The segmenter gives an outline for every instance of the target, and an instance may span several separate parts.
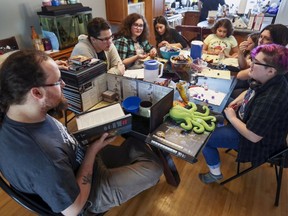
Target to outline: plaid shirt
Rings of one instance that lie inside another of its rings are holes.
[[[115,45],[121,59],[123,60],[125,59],[136,55],[136,50],[134,44],[134,40],[133,42],[132,38],[120,37],[113,41]],[[147,40],[143,41],[138,41],[139,44],[143,49],[145,53],[149,53],[149,51],[153,48],[152,44],[151,46]]]
[[[242,136],[239,145],[237,161],[244,162],[251,162],[255,165],[260,164],[268,159],[268,157],[277,152],[283,149],[286,144],[286,138],[288,130],[288,101],[287,97],[288,93],[288,84],[284,76],[277,76],[262,85],[255,88],[255,96],[247,103],[245,107],[243,121],[246,125],[247,128],[256,134],[263,137],[259,142],[253,143]]]

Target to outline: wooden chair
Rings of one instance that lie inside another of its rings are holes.
[[[201,30],[202,40],[203,42],[205,38],[210,34],[212,34],[212,32],[210,28],[202,28]]]
[[[13,36],[8,38],[2,39],[0,41],[0,47],[6,48],[7,46],[11,47],[9,48],[13,50],[19,49],[18,44],[15,37]]]
[[[272,164],[270,165],[275,167],[275,171],[277,184],[275,200],[274,205],[277,206],[279,205],[279,201],[281,188],[282,180],[283,169],[288,167],[288,145],[286,148],[279,152],[273,155],[269,158],[263,163],[258,165],[254,165],[252,164],[249,168],[245,169],[240,172],[240,164],[238,161],[237,168],[237,174],[227,179],[220,183],[222,185],[223,185],[247,173],[255,169],[265,163],[269,163]]]
[[[188,25],[178,25],[174,28],[185,38],[187,42],[188,41],[189,46],[191,45],[191,41],[196,39],[198,40],[202,40],[202,34],[201,27]]]

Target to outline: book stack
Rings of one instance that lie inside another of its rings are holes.
[[[102,80],[107,71],[107,67],[106,63],[102,62],[98,62],[98,63],[92,66],[88,66],[81,69],[77,71],[67,70],[61,70],[61,77],[66,84],[63,90],[64,97],[68,99],[69,109],[76,113],[79,113],[87,110],[96,104],[101,101],[101,93],[107,89],[106,82],[105,83],[105,87]]]
[[[91,66],[87,66],[83,67],[79,70],[75,71],[71,70],[61,70],[61,74],[62,78],[66,84],[66,85],[70,85],[76,87],[78,87],[82,85],[88,81],[102,74],[107,72],[107,65],[105,62],[101,61],[100,61],[95,64]]]
[[[192,131],[184,131],[181,127],[171,120],[168,119],[163,123],[154,131],[147,136],[146,142],[169,153],[185,160],[191,163],[197,162],[197,157],[204,145],[208,139],[210,132],[205,131],[203,134],[197,134]]]

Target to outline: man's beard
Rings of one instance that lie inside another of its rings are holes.
[[[49,107],[47,112],[51,115],[55,116],[62,117],[63,113],[63,111],[65,111],[68,107],[68,102],[66,98],[65,98],[63,94],[62,97],[60,101],[57,106],[53,107],[52,109],[52,106],[49,110]]]
[[[59,103],[54,109],[61,111],[65,111],[68,107],[68,102],[66,98],[65,98],[63,94],[61,100]]]

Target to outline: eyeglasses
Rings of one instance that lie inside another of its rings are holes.
[[[50,87],[60,85],[64,83],[64,82],[61,77],[57,82],[50,84],[46,84],[39,86],[42,87]]]
[[[144,25],[142,24],[134,23],[131,25],[135,28],[143,29],[144,27]]]
[[[266,67],[270,67],[275,68],[274,66],[262,63],[261,63],[254,59],[253,61],[252,59],[252,67],[254,65],[258,65]]]
[[[112,34],[111,36],[104,38],[99,38],[97,37],[95,38],[103,42],[107,42],[111,40],[113,40],[114,36]]]

